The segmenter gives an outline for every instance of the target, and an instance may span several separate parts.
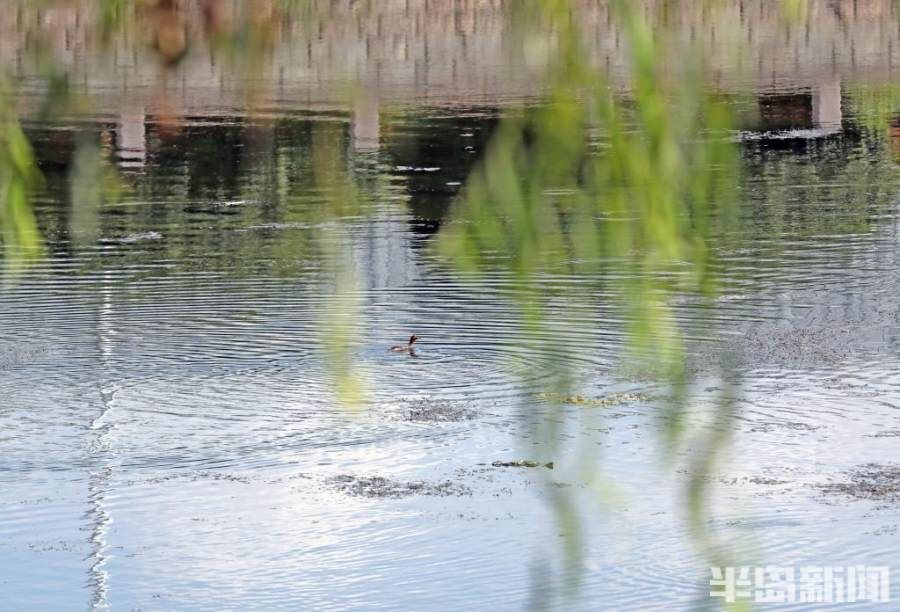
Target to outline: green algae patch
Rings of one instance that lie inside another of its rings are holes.
[[[650,397],[641,393],[633,393],[621,392],[597,397],[591,397],[580,395],[568,395],[557,393],[538,393],[534,396],[540,400],[549,402],[582,406],[612,406],[650,401]]]

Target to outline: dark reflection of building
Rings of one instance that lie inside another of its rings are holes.
[[[762,89],[757,96],[758,115],[741,128],[747,130],[745,139],[766,142],[771,146],[781,148],[792,148],[796,146],[804,146],[808,142],[838,134],[843,130],[843,123],[841,82],[837,76],[820,78],[810,85],[796,84],[789,90],[778,88]]]
[[[836,131],[840,128],[842,119],[840,82],[836,77],[815,82],[811,87],[798,86],[789,91],[779,90],[770,91],[764,90],[758,95],[759,124],[755,127],[762,131],[776,131],[819,128],[826,131],[832,129]]]
[[[77,141],[74,131],[53,129],[54,126],[26,126],[25,130],[33,149],[40,170],[45,173],[66,172],[72,164]]]
[[[410,227],[416,234],[427,235],[437,232],[449,211],[452,200],[456,196],[473,166],[483,152],[497,123],[500,110],[495,108],[476,108],[454,116],[435,110],[423,113],[422,118],[410,118],[411,129],[402,131],[385,142],[385,148],[393,166],[395,175],[403,179],[409,197]]]
[[[71,255],[77,245],[71,238],[75,207],[85,204],[72,201],[69,178],[78,139],[91,138],[106,144],[99,150],[117,167],[129,188],[127,196],[141,202],[140,206],[107,206],[97,209],[97,239],[111,240],[153,231],[163,235],[156,248],[176,250],[188,266],[237,267],[269,248],[274,265],[302,266],[304,258],[315,256],[306,244],[313,245],[320,222],[330,213],[323,211],[322,185],[316,185],[314,139],[319,130],[330,131],[338,144],[338,165],[365,198],[365,211],[347,222],[350,251],[366,287],[402,286],[417,277],[416,252],[439,229],[463,183],[486,146],[501,113],[495,106],[450,112],[437,108],[397,115],[382,127],[377,104],[363,103],[351,112],[298,113],[263,119],[245,115],[183,116],[175,130],[157,115],[136,105],[109,123],[82,124],[79,130],[37,127],[27,131],[52,194],[39,218],[44,233],[61,242],[53,251],[59,256]],[[188,228],[200,225],[216,236],[217,252],[226,256],[214,257],[187,232],[163,228]],[[195,258],[181,256],[194,252]]]
[[[785,93],[761,94],[758,98],[758,102],[760,121],[760,128],[767,131],[792,129],[813,127],[812,96],[809,92],[794,93]]]

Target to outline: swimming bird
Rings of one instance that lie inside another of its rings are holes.
[[[409,339],[408,344],[404,345],[398,345],[392,346],[389,350],[393,352],[397,352],[414,353],[413,345],[418,339],[417,335],[412,335]]]

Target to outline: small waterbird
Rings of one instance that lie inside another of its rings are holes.
[[[413,345],[418,339],[417,335],[412,335],[409,339],[408,344],[404,345],[397,345],[393,346],[388,350],[395,352],[414,353]]]

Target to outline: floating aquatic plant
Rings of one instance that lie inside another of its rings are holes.
[[[626,404],[641,403],[646,402],[650,400],[649,396],[642,393],[614,393],[606,396],[596,397],[588,397],[580,394],[568,395],[542,392],[535,394],[536,398],[541,400],[555,403],[568,404],[582,406],[610,406]]]

